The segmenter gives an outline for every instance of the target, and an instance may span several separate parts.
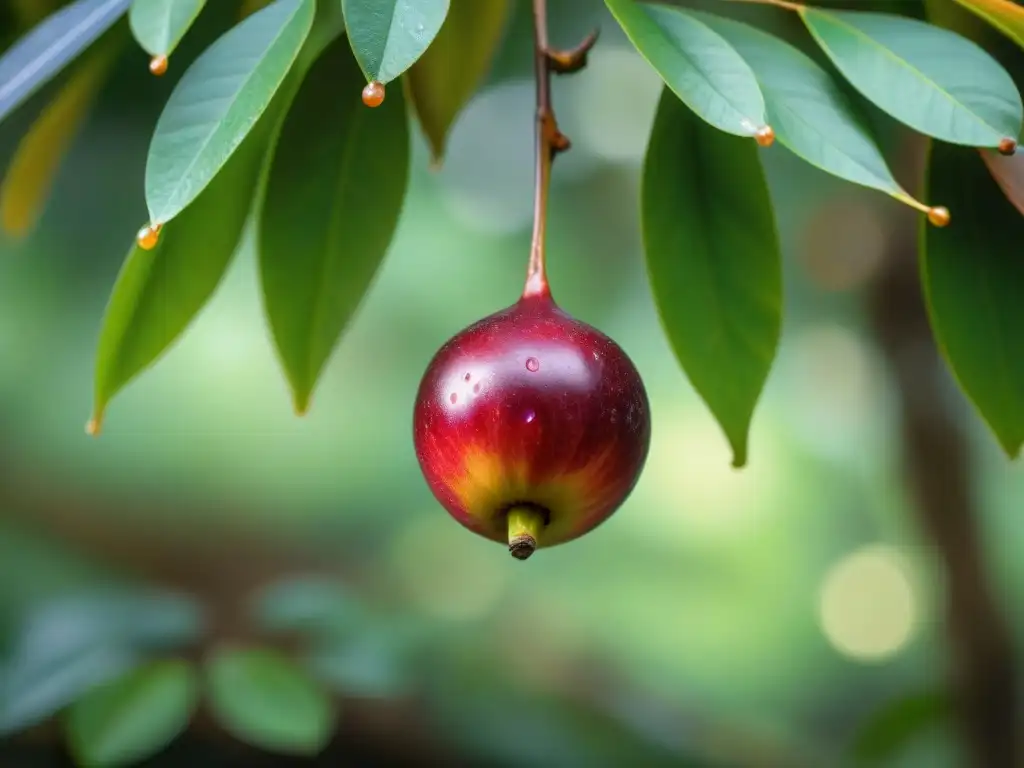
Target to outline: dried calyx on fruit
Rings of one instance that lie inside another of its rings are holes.
[[[547,44],[545,0],[534,0],[537,85],[537,157],[535,222],[526,286],[518,303],[476,322],[449,340],[435,355],[421,381],[414,412],[414,442],[421,469],[435,497],[460,524],[483,536],[507,544],[513,557],[526,560],[537,548],[557,545],[586,534],[619,508],[636,484],[648,454],[651,427],[649,402],[639,373],[624,351],[606,335],[562,311],[553,300],[546,277],[544,251],[546,205],[552,161],[557,153],[568,149],[570,143],[559,130],[550,104],[550,72],[565,73],[581,69],[596,34],[572,51],[552,51]]]

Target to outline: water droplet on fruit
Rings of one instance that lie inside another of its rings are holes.
[[[526,360],[526,367],[528,371],[533,372],[537,372],[540,367],[540,363],[535,357],[531,357]]]
[[[755,140],[760,147],[769,147],[775,142],[775,131],[768,125],[760,126],[754,134]]]
[[[473,387],[473,393],[475,394],[479,394],[481,389],[481,385],[478,381]]]
[[[928,212],[928,219],[935,227],[944,227],[948,225],[951,219],[949,210],[947,208],[940,206],[932,207]]]
[[[156,76],[162,76],[167,72],[168,66],[168,58],[164,55],[157,55],[152,58],[149,64],[149,68],[151,73]]]
[[[536,414],[534,410],[531,409],[526,411],[524,415],[524,419],[526,423],[531,423],[536,419]]]
[[[1010,137],[1006,137],[999,142],[998,149],[999,152],[1004,155],[1012,155],[1016,152],[1017,146],[1017,141]]]
[[[385,89],[384,84],[374,81],[367,84],[362,91],[362,100],[365,105],[372,108],[379,107],[383,102],[385,98]]]
[[[137,237],[137,243],[143,250],[152,250],[158,243],[161,225],[148,225],[139,230]]]
[[[467,372],[464,376],[464,381],[468,382],[472,379],[471,373]]]
[[[449,399],[452,404],[456,404],[458,399],[457,394],[453,392],[452,394],[451,392]]]

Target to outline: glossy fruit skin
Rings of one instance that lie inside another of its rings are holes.
[[[507,542],[506,512],[513,506],[528,505],[546,510],[547,521],[538,546],[547,547],[582,536],[609,517],[627,498],[640,476],[649,449],[651,426],[649,401],[639,373],[624,351],[606,335],[562,311],[547,295],[529,297],[466,328],[437,351],[421,382],[414,412],[414,444],[422,472],[436,498],[457,521],[474,532],[499,542]]]

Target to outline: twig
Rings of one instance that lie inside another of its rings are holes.
[[[575,48],[565,51],[555,50],[550,47],[548,37],[546,0],[533,0],[536,95],[536,160],[534,224],[526,283],[522,297],[549,296],[550,292],[546,276],[545,243],[547,216],[547,202],[554,156],[571,148],[571,142],[559,129],[552,104],[550,85],[552,74],[566,74],[578,71],[586,65],[588,53],[596,42],[598,35],[596,31],[590,34]]]

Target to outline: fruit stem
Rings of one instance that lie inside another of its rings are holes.
[[[550,89],[551,73],[566,74],[578,71],[585,66],[588,53],[597,40],[597,32],[591,33],[577,47],[567,51],[552,50],[548,43],[547,0],[533,0],[534,41],[536,92],[536,132],[535,151],[536,155],[534,221],[530,255],[523,298],[551,296],[547,279],[545,253],[545,238],[547,218],[547,204],[552,164],[556,154],[569,150],[571,142],[559,129],[552,104]]]
[[[529,558],[537,548],[541,532],[546,524],[546,520],[542,511],[532,506],[517,506],[510,509],[507,514],[509,550],[513,557],[522,560]]]

